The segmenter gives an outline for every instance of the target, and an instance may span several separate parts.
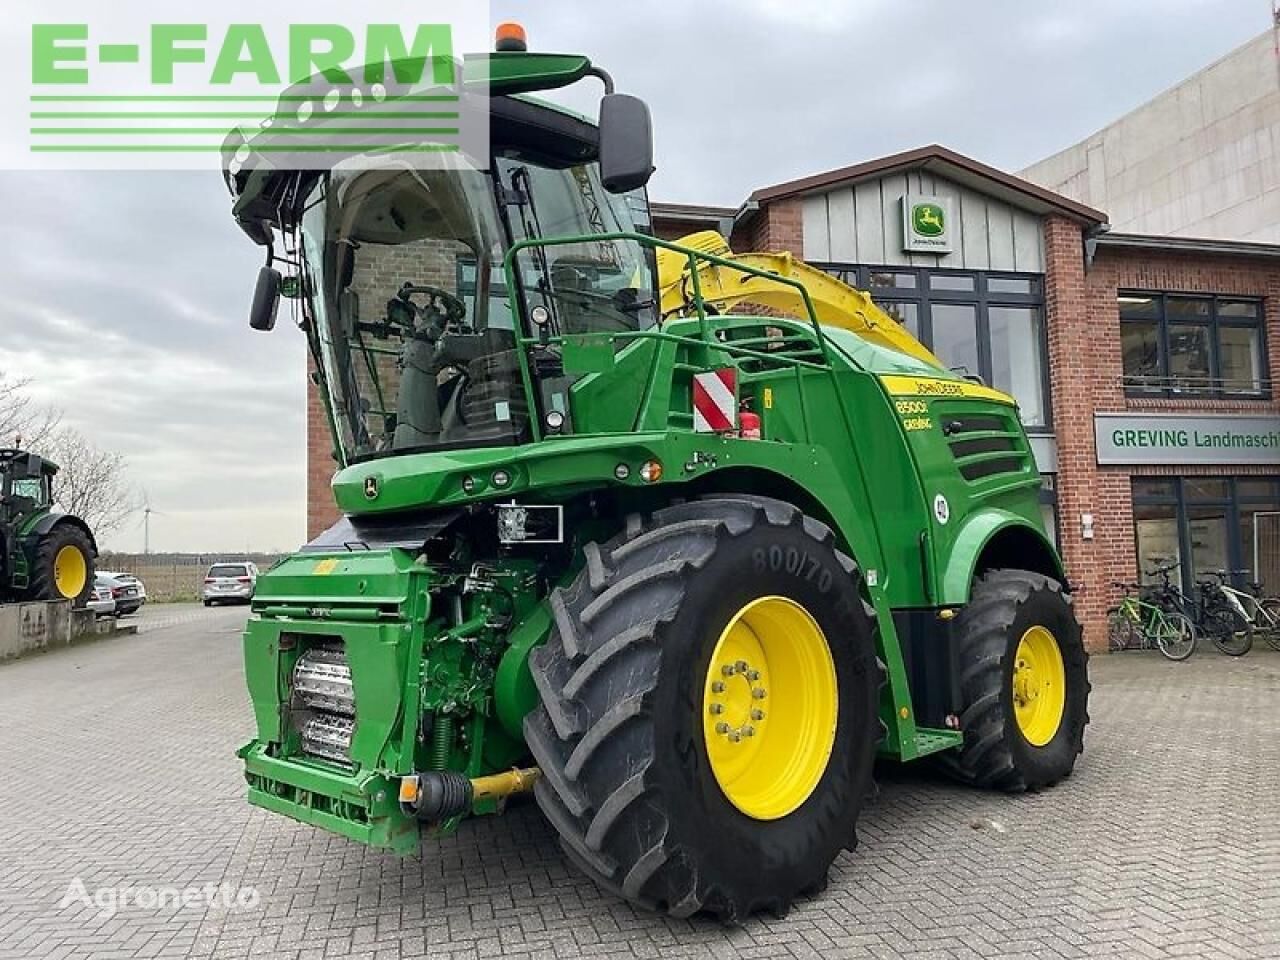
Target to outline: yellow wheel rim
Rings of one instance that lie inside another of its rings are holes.
[[[1066,687],[1065,668],[1060,649],[1052,632],[1042,626],[1033,626],[1023,634],[1016,651],[1012,682],[1015,718],[1019,729],[1025,739],[1034,746],[1043,747],[1053,739],[1060,727],[1066,704]]]
[[[59,594],[64,598],[73,599],[79,596],[84,589],[88,576],[88,567],[83,553],[76,546],[68,545],[63,547],[57,552],[54,562],[54,584]]]
[[[724,629],[713,651],[704,687],[702,711],[704,739],[712,771],[727,799],[744,814],[758,820],[776,820],[793,812],[809,798],[826,770],[834,745],[837,721],[838,691],[834,662],[825,635],[813,617],[799,604],[787,598],[770,596],[756,599],[739,610]]]

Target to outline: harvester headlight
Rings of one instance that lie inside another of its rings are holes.
[[[492,474],[491,481],[494,487],[500,489],[508,487],[512,480],[511,474],[505,470],[497,470]]]
[[[657,483],[662,479],[663,473],[663,467],[660,461],[656,460],[648,460],[640,467],[640,476],[643,481],[647,483]]]
[[[462,482],[462,488],[465,493],[470,494],[476,490],[477,482],[473,476],[467,475]]]
[[[559,432],[563,428],[565,421],[565,417],[563,413],[554,410],[547,413],[545,420],[548,429],[554,432]]]
[[[622,481],[629,479],[631,472],[630,466],[625,463],[620,463],[615,468],[614,475],[617,480]]]
[[[532,322],[539,326],[545,326],[550,320],[550,313],[546,306],[539,305],[532,308],[530,315]]]

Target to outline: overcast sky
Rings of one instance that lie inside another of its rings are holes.
[[[1267,0],[1102,0],[1033,4],[1020,0],[698,0],[601,3],[596,0],[495,0],[492,19],[518,18],[526,24],[533,49],[584,52],[611,71],[621,90],[645,97],[653,108],[657,137],[656,200],[737,205],[755,188],[935,141],[1012,172],[1070,145],[1268,28]],[[261,253],[233,226],[221,177],[210,174],[0,174],[0,204],[10,231],[0,269],[0,371],[34,378],[38,397],[65,410],[65,420],[129,459],[131,481],[151,498],[153,550],[293,549],[304,537],[304,344],[286,323],[271,336],[249,332],[244,318]],[[109,540],[111,548],[142,549],[141,522]]]

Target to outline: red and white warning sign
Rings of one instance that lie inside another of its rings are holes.
[[[736,373],[735,368],[723,368],[719,370],[695,374],[693,380],[694,429],[698,432],[711,432],[722,433],[737,430]]]

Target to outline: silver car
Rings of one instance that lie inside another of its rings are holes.
[[[207,608],[215,603],[228,602],[249,603],[252,599],[255,592],[258,570],[255,564],[248,562],[214,563],[205,575],[202,591],[202,602]]]
[[[116,603],[110,587],[99,581],[95,583],[92,594],[86,605],[97,616],[109,617],[114,615],[116,611]]]

